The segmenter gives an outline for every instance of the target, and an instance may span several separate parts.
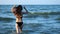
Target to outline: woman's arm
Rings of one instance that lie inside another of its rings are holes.
[[[11,10],[13,14],[15,10],[16,12],[16,5],[14,5],[11,9]]]
[[[25,14],[29,13],[27,9],[24,7],[24,8],[26,12],[23,12],[23,14]]]

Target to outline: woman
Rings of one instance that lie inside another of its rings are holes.
[[[16,6],[18,7],[14,6],[12,9],[12,14],[13,12],[16,17],[16,29],[17,33],[21,33],[22,32],[23,22],[22,20],[23,14],[28,13],[27,9],[25,7],[23,8],[27,11],[26,12],[22,12],[22,8],[23,9],[21,5]]]

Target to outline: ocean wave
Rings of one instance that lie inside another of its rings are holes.
[[[44,9],[39,9],[42,10],[48,10],[50,9],[42,8]]]
[[[33,18],[40,17],[44,17],[48,18],[49,16],[47,15],[60,15],[60,12],[32,12],[34,13],[31,12],[27,14],[28,15],[23,17],[28,18]]]
[[[16,19],[12,18],[0,17],[0,21],[9,21],[14,20]]]
[[[60,20],[60,17],[59,17],[54,20]]]
[[[31,13],[31,12],[27,15],[60,15],[60,12],[35,12]]]

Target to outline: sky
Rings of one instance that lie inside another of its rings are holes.
[[[0,0],[0,5],[20,5],[18,4],[25,5],[57,5],[55,4],[60,5],[60,0]]]

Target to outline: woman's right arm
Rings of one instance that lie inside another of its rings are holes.
[[[16,10],[16,5],[15,5],[11,8],[11,12],[14,13]]]

